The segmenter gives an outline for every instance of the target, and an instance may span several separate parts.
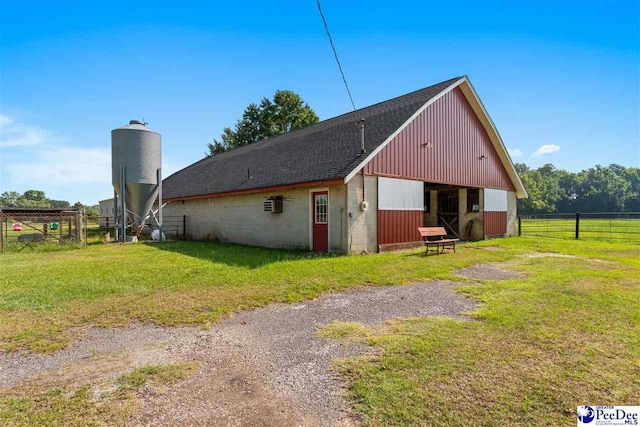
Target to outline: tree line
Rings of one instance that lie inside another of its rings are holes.
[[[592,168],[575,173],[556,168],[550,163],[533,170],[523,163],[517,163],[515,167],[529,195],[528,199],[518,200],[518,213],[524,214],[591,212],[640,212],[640,168],[629,167],[613,164],[606,166],[597,165]]]
[[[67,200],[57,200],[46,197],[45,192],[40,190],[28,190],[21,194],[21,193],[14,191],[6,191],[0,194],[0,207],[31,208],[80,208],[84,207],[89,216],[99,216],[98,205],[88,206],[78,202],[72,205]]]

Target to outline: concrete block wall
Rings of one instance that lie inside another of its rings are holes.
[[[431,190],[429,194],[430,201],[426,201],[430,204],[430,210],[428,214],[425,214],[425,218],[424,222],[425,226],[431,226],[433,227],[438,226],[438,219],[437,214],[438,204],[437,191]]]
[[[338,185],[329,187],[329,244],[330,252],[339,253],[347,253],[347,239],[348,221],[346,209],[346,199],[347,189],[346,185]]]
[[[377,213],[378,201],[377,176],[364,175],[364,188],[363,185],[363,175],[358,174],[351,179],[347,184],[347,196],[348,240],[346,252],[353,253],[361,253],[365,251],[373,253],[378,251],[377,238]],[[368,210],[364,213],[359,206],[363,199],[363,187],[366,195],[366,200],[369,204]]]
[[[517,235],[517,200],[515,191],[507,191],[507,235],[512,236]]]
[[[306,188],[269,192],[171,202],[163,210],[164,215],[187,215],[188,233],[196,239],[216,238],[220,240],[249,245],[277,248],[290,248],[310,250],[311,222],[311,191],[329,190],[329,239],[331,251],[342,252],[346,244],[346,239],[342,235],[341,227],[345,227],[343,218],[345,201],[345,185],[339,185],[314,189]],[[272,196],[284,196],[283,212],[278,214],[263,211],[263,201]]]
[[[483,215],[484,205],[484,197],[482,188],[479,189],[479,212],[468,212],[467,201],[467,188],[461,188],[459,191],[459,228],[460,238],[466,240],[480,240],[484,239]],[[465,232],[467,225],[469,221],[473,221],[473,224],[470,235],[466,235]]]

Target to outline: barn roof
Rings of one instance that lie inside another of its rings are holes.
[[[408,94],[323,121],[307,127],[206,158],[170,176],[163,181],[163,197],[168,199],[295,184],[299,183],[344,178],[361,162],[359,129],[356,123],[361,118],[365,118],[365,141],[367,152],[371,152],[380,145],[409,118],[428,101],[459,79],[455,78]]]
[[[429,87],[320,122],[310,126],[209,157],[203,159],[177,172],[163,180],[163,199],[173,200],[226,193],[240,192],[305,183],[344,179],[357,172],[371,155],[379,151],[399,129],[405,125],[430,102],[462,82],[467,82],[466,77],[457,77]],[[365,147],[369,156],[360,155],[360,132],[356,122],[365,118]],[[516,173],[516,188],[522,185]],[[510,168],[515,172],[511,163]]]

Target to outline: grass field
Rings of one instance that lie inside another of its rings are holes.
[[[509,268],[527,275],[526,279],[502,281],[484,280],[481,286],[467,285],[460,287],[460,291],[480,301],[483,305],[471,314],[477,321],[459,321],[440,318],[426,318],[399,320],[374,328],[351,323],[329,325],[320,334],[342,340],[354,340],[366,343],[371,347],[370,355],[339,361],[336,367],[349,382],[349,395],[367,425],[574,425],[576,406],[585,404],[634,405],[640,401],[640,246],[627,244],[552,241],[543,240],[546,249],[575,257],[519,257],[509,262]],[[522,249],[522,242],[510,238],[497,243],[501,248]]]
[[[376,327],[334,325],[325,335],[359,340],[370,345],[369,355],[339,362],[337,367],[347,381],[349,394],[364,424],[409,425],[550,425],[573,424],[577,404],[636,404],[640,399],[640,245],[626,242],[574,241],[521,237],[461,245],[457,254],[423,257],[422,251],[356,256],[315,256],[299,252],[262,249],[219,243],[183,242],[129,245],[91,245],[85,250],[0,255],[0,350],[46,352],[66,346],[90,326],[116,326],[138,321],[168,325],[209,324],[232,312],[262,306],[276,301],[293,302],[355,287],[402,284],[433,279],[458,280],[461,291],[482,303],[472,314],[476,321],[458,321],[436,318],[400,320]],[[102,417],[86,395],[68,396],[53,393],[22,397],[0,396],[0,419],[6,424],[36,424],[38,415],[54,406],[57,419],[65,419],[62,413],[79,405],[93,417]],[[526,279],[502,281],[476,280],[458,276],[453,272],[468,265],[507,261],[510,268],[528,275]],[[524,255],[549,251],[572,257],[530,257]]]
[[[640,242],[640,219],[600,219],[584,217],[580,219],[579,235],[581,239],[587,239],[624,240]],[[522,236],[536,236],[575,239],[575,218],[570,219],[549,217],[548,218],[526,219],[522,219]]]

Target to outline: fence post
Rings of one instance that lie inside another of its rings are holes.
[[[579,235],[580,217],[580,212],[576,212],[575,232],[575,239],[579,239]]]
[[[186,215],[183,215],[183,234],[182,232],[183,236],[183,239],[186,238]]]
[[[522,228],[521,217],[519,214],[518,219],[518,237],[520,237],[522,232]]]

